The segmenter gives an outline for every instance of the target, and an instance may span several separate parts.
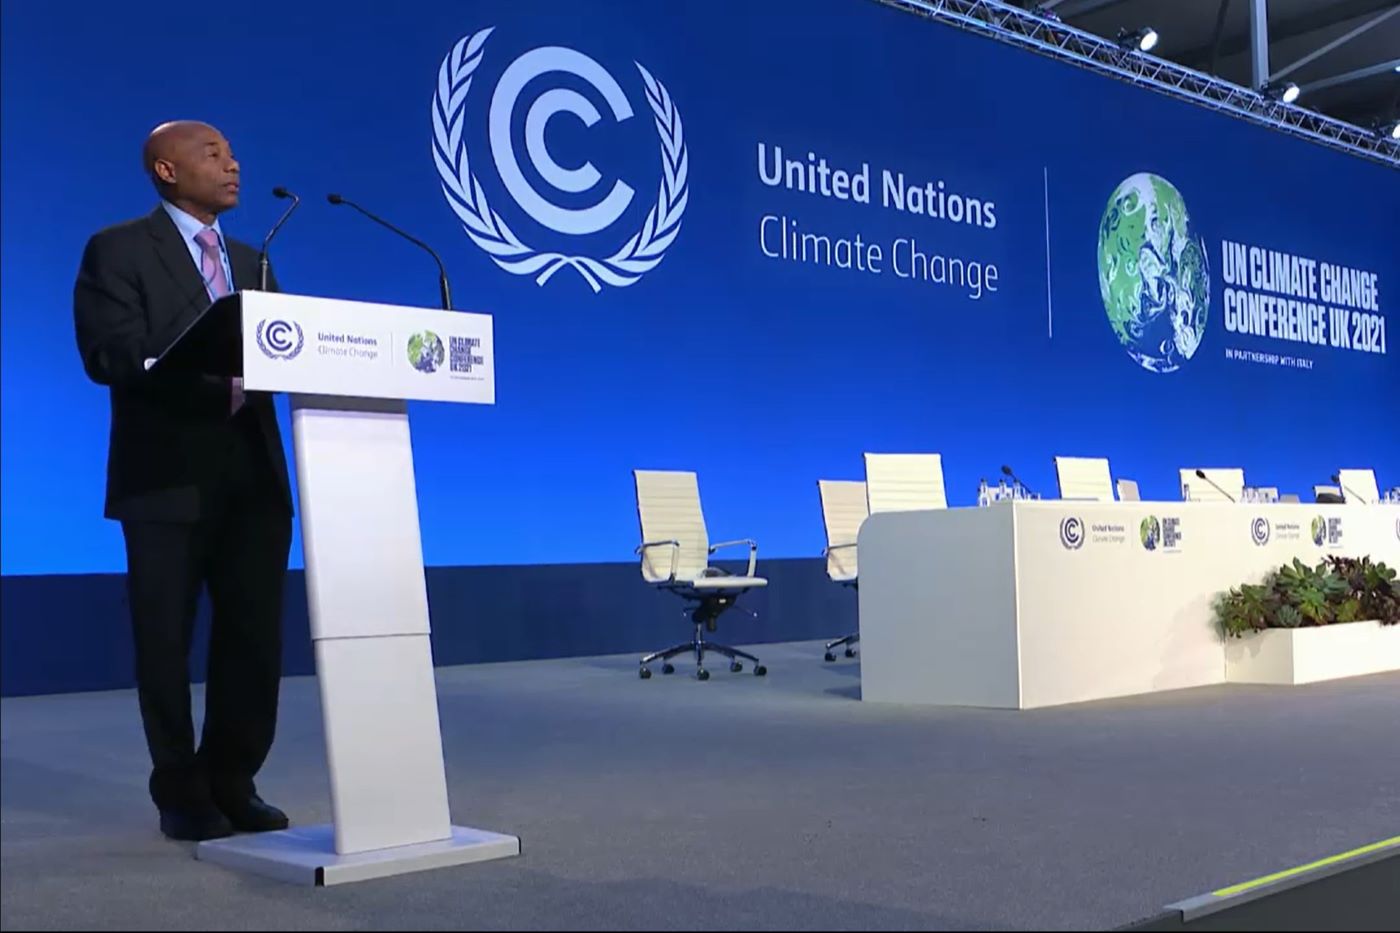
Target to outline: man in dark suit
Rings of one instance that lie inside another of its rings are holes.
[[[211,302],[235,289],[257,286],[257,251],[223,235],[217,216],[238,204],[239,167],[223,134],[203,123],[181,122],[160,126],[148,137],[142,159],[162,202],[150,215],[100,231],[88,241],[75,286],[74,309],[78,348],[88,377],[110,389],[111,417],[105,515],[122,523],[141,715],[153,764],[149,790],[160,812],[160,829],[170,838],[196,840],[287,828],[287,816],[258,798],[253,781],[273,742],[281,667],[281,602],[291,534],[292,509],[287,470],[271,395],[241,392],[241,380],[147,370],[146,361],[159,356]],[[211,600],[212,621],[203,734],[197,751],[190,703],[189,652],[199,594],[206,587]]]

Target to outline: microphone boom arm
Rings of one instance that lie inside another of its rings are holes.
[[[300,197],[284,188],[278,187],[273,190],[274,197],[291,197],[292,203],[283,213],[266,236],[259,254],[259,291],[267,291],[269,272],[269,247],[272,240],[283,225],[300,204]]]
[[[440,275],[439,279],[440,297],[443,310],[453,310],[448,280],[445,266],[440,257],[429,245],[385,220],[368,211],[354,202],[344,198],[337,194],[327,195],[327,200],[334,205],[344,204],[353,208],[371,220],[381,225],[428,252],[436,262]]]

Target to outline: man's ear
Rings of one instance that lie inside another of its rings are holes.
[[[167,185],[174,184],[176,180],[176,176],[174,164],[168,160],[162,159],[158,159],[153,162],[152,171],[153,177],[160,182]]]

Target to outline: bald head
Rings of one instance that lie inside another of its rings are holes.
[[[207,223],[211,223],[217,215],[237,205],[239,189],[239,166],[225,137],[214,127],[198,121],[176,121],[160,125],[149,135],[143,148],[143,165],[161,197]]]

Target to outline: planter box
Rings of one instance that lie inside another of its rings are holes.
[[[1375,621],[1360,622],[1296,629],[1272,629],[1228,639],[1225,646],[1227,683],[1299,684],[1400,670],[1400,625],[1383,626]]]

